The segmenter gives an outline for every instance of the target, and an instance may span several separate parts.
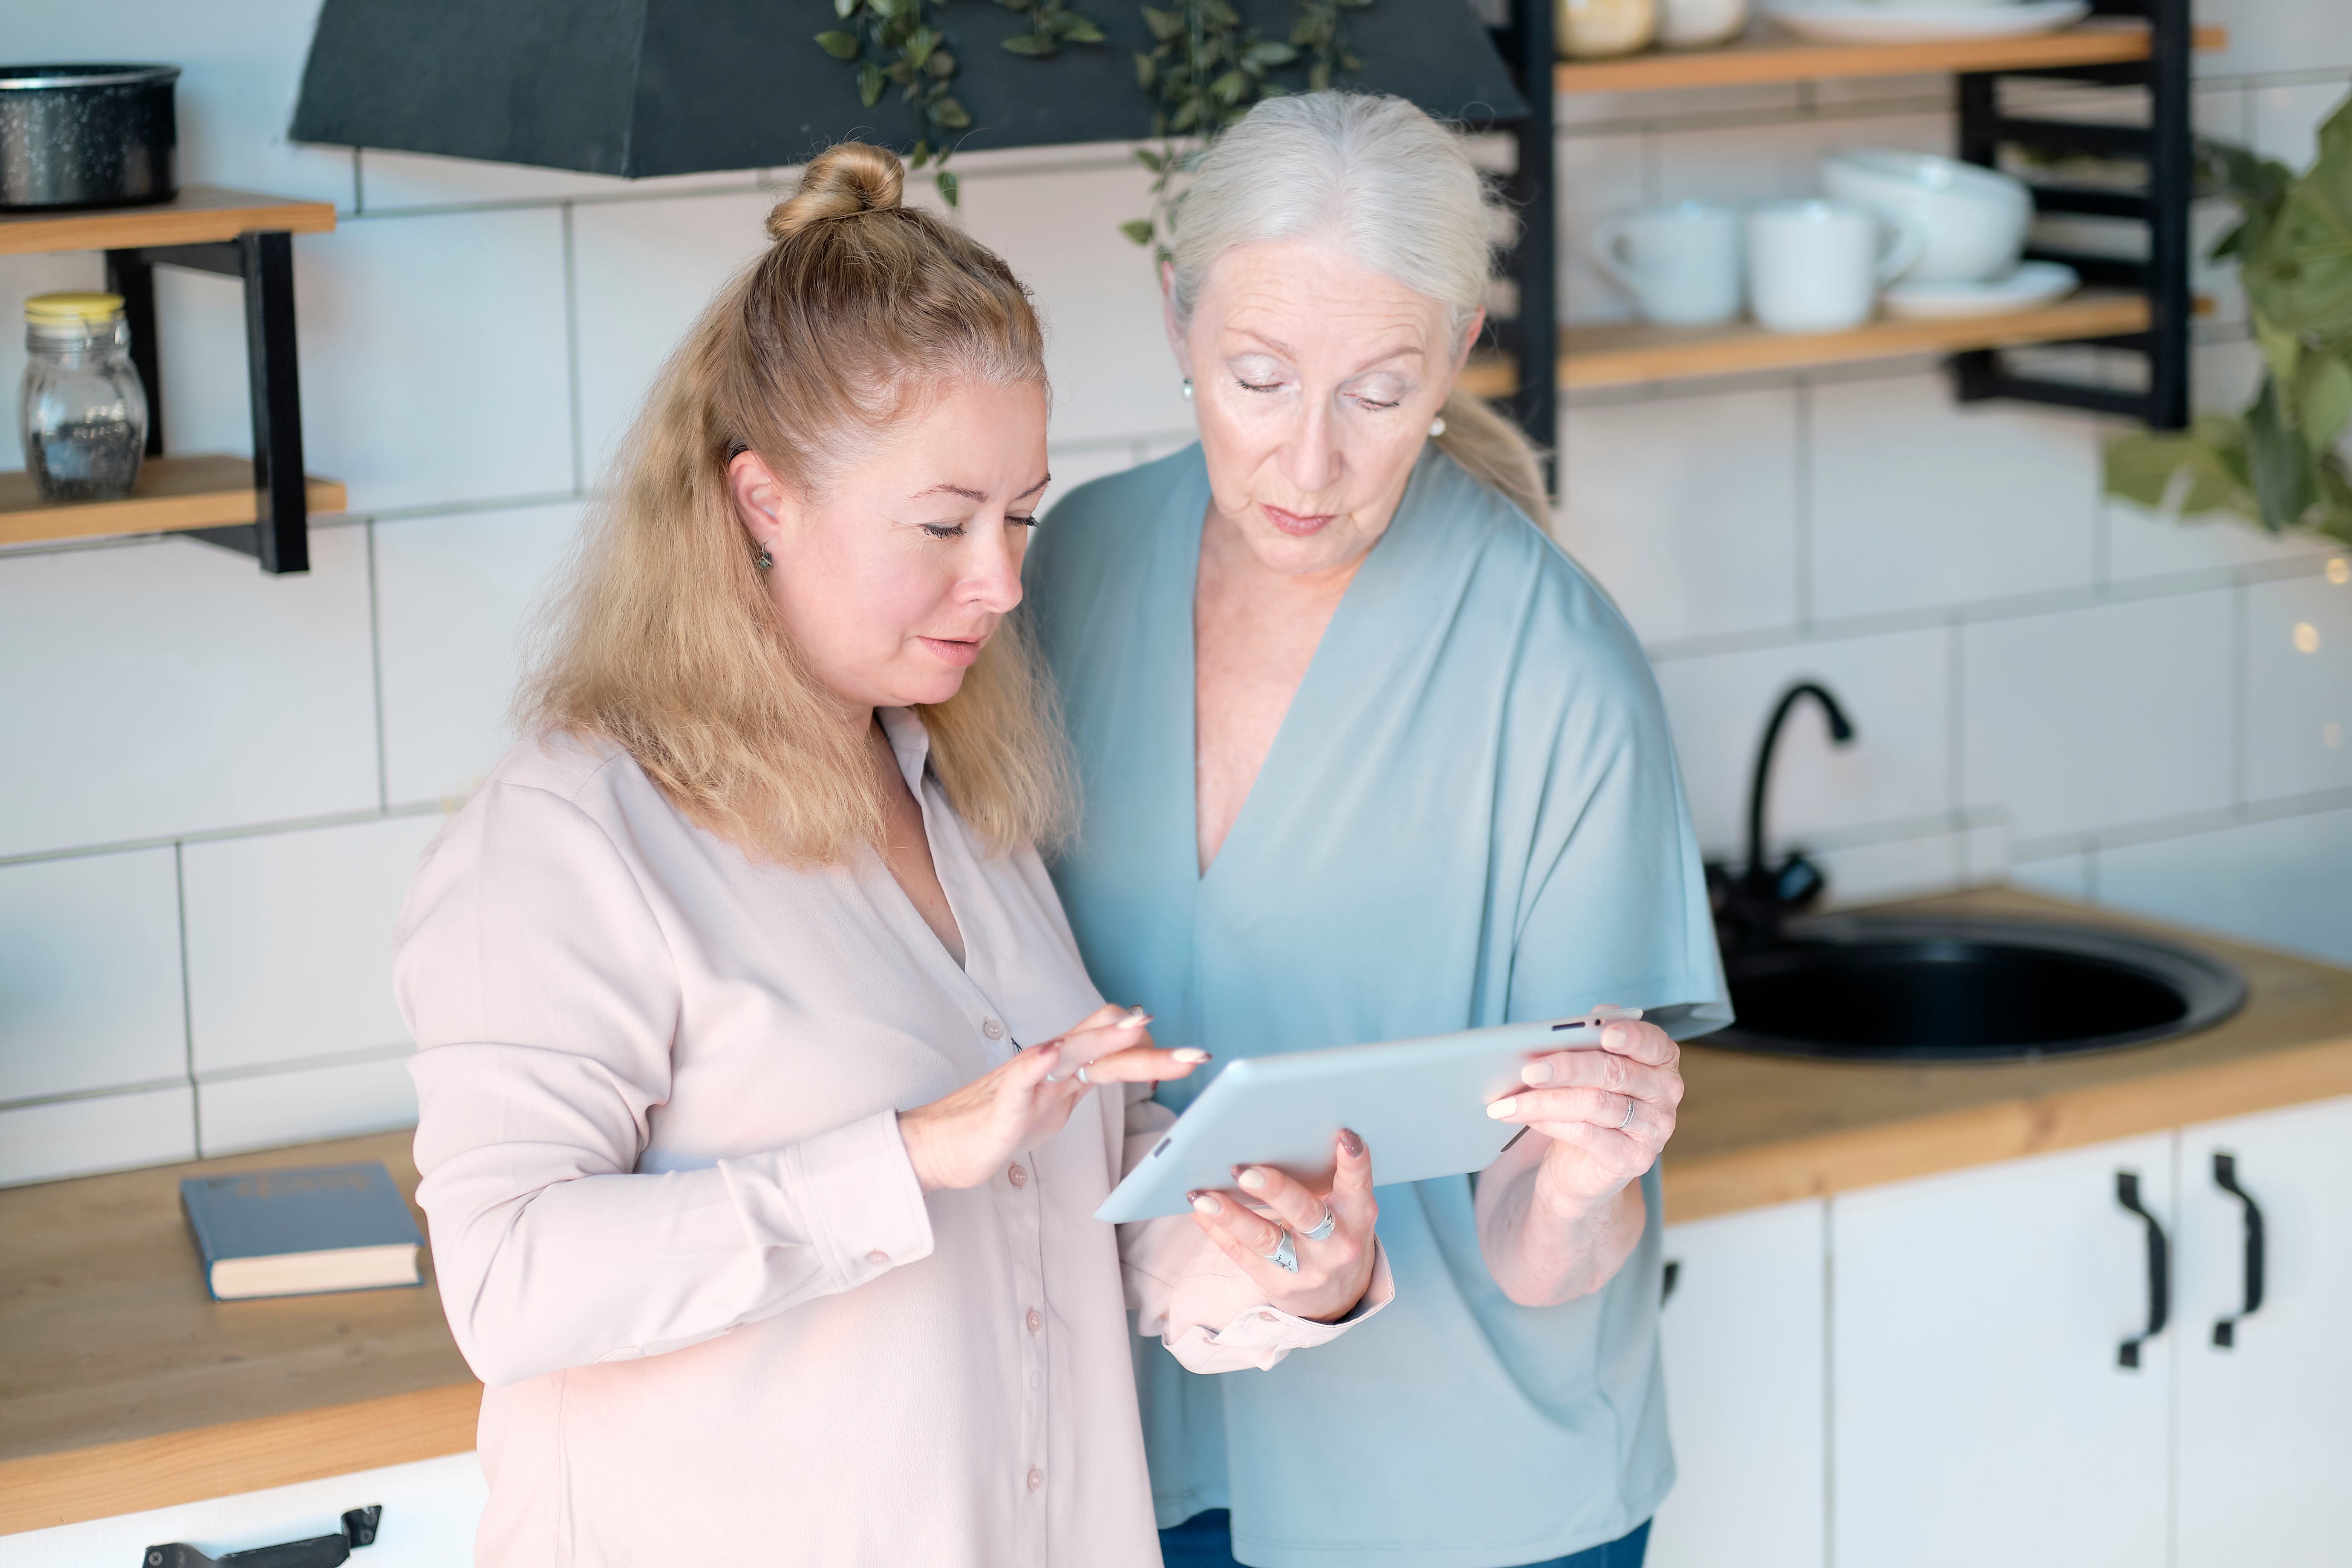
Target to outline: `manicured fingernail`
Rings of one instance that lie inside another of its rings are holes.
[[[1171,1051],[1171,1058],[1178,1062],[1192,1064],[1203,1063],[1212,1059],[1211,1054],[1204,1050],[1194,1047],[1181,1047]]]
[[[1617,1049],[1624,1046],[1628,1037],[1628,1031],[1622,1026],[1611,1026],[1603,1030],[1601,1037],[1601,1043],[1604,1048]]]
[[[1137,1009],[1117,1022],[1115,1026],[1123,1028],[1139,1029],[1145,1027],[1153,1021],[1152,1016]]]
[[[1510,1097],[1490,1103],[1486,1110],[1491,1119],[1505,1119],[1511,1115],[1516,1108],[1516,1097]]]
[[[1255,1168],[1250,1168],[1243,1170],[1238,1177],[1238,1184],[1244,1190],[1255,1193],[1265,1190],[1268,1185],[1267,1177],[1263,1172]]]
[[[1353,1130],[1343,1128],[1339,1134],[1339,1142],[1344,1151],[1351,1156],[1360,1156],[1364,1152],[1364,1145],[1362,1140]]]
[[[1539,1085],[1551,1081],[1554,1076],[1554,1066],[1548,1060],[1540,1060],[1529,1064],[1523,1068],[1521,1075],[1524,1082],[1529,1085]]]
[[[1190,1199],[1192,1207],[1198,1213],[1213,1215],[1221,1212],[1222,1205],[1215,1196],[1203,1193],[1193,1193]]]

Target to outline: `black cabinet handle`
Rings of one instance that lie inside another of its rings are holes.
[[[1677,1285],[1681,1265],[1677,1259],[1668,1259],[1664,1262],[1661,1300],[1661,1307],[1671,1298]]]
[[[2123,1341],[2118,1347],[2118,1365],[2136,1370],[2140,1364],[2140,1348],[2145,1342],[2160,1334],[2168,1321],[2168,1247],[2166,1234],[2157,1218],[2141,1205],[2137,1174],[2119,1170],[2116,1176],[2116,1200],[2123,1208],[2139,1217],[2146,1226],[2148,1313],[2146,1328],[2139,1336]]]
[[[2215,1321],[2211,1342],[2219,1348],[2233,1348],[2236,1323],[2260,1310],[2263,1300],[2265,1274],[2264,1218],[2257,1203],[2238,1184],[2233,1155],[2217,1151],[2213,1155],[2212,1174],[2216,1187],[2238,1199],[2243,1206],[2243,1300],[2239,1313]]]
[[[342,1528],[339,1533],[236,1552],[216,1560],[184,1542],[148,1547],[142,1559],[145,1568],[333,1568],[347,1562],[353,1548],[370,1546],[375,1540],[383,1510],[379,1504],[346,1511],[340,1517]]]

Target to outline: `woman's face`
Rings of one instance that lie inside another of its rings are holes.
[[[940,703],[953,696],[985,643],[1021,598],[1020,567],[1031,526],[1046,485],[1046,400],[1042,386],[944,386],[856,458],[834,473],[821,492],[804,493],[784,485],[754,453],[734,458],[730,475],[739,518],[774,562],[763,580],[793,643],[821,683],[854,710]]]
[[[1318,244],[1278,240],[1234,247],[1215,260],[1188,328],[1179,331],[1171,311],[1169,329],[1181,371],[1191,381],[1215,510],[1265,567],[1288,574],[1345,568],[1362,555],[1386,529],[1477,327],[1456,338],[1449,308]]]

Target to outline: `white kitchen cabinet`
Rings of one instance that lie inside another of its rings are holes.
[[[216,1558],[228,1552],[336,1532],[343,1510],[375,1504],[383,1507],[376,1542],[352,1553],[350,1568],[456,1568],[473,1562],[473,1538],[488,1493],[477,1456],[467,1453],[0,1537],[0,1568],[134,1568],[146,1547],[183,1540]]]
[[[2175,1519],[2178,1568],[2336,1568],[2352,1560],[2352,1100],[2338,1100],[2185,1129],[2180,1135],[2180,1226]],[[2261,1305],[2242,1318],[2246,1276],[2246,1204],[2216,1183],[2215,1155],[2229,1157],[2233,1180],[2259,1212],[2263,1234]],[[2215,1324],[2232,1318],[2231,1345],[2216,1345]]]
[[[2119,1365],[2119,1345],[2145,1332],[2151,1309],[2147,1226],[2117,1201],[2118,1173],[2135,1177],[2139,1201],[2168,1235],[2172,1228],[2174,1136],[2159,1134],[1840,1195],[1831,1203],[1832,1536],[1834,1562],[1847,1568],[2149,1568],[2168,1561],[2169,1401],[2177,1324],[2138,1348],[2137,1368]]]
[[[1823,1568],[1825,1524],[1825,1205],[1812,1200],[1667,1227],[1664,1250],[1675,1282],[1662,1310],[1662,1338],[1670,1429],[1678,1474],[1675,1488],[1656,1516],[1649,1546],[1649,1568]]]

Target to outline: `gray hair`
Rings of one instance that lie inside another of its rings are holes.
[[[1496,236],[1512,233],[1516,218],[1492,193],[1454,135],[1426,113],[1401,98],[1335,91],[1267,98],[1223,134],[1203,157],[1177,213],[1171,239],[1172,310],[1180,327],[1188,325],[1216,259],[1236,245],[1293,239],[1328,240],[1361,265],[1451,309],[1455,348],[1487,296]],[[1549,514],[1535,450],[1515,426],[1457,388],[1445,405],[1439,446],[1473,475],[1538,521]]]

